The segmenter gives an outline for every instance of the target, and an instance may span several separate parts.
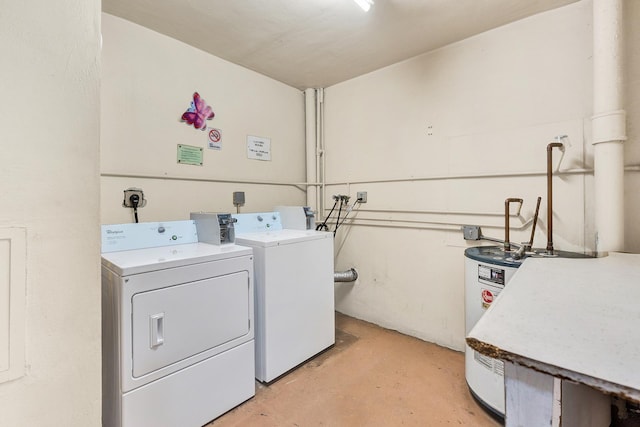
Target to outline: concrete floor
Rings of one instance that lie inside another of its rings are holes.
[[[336,314],[336,345],[266,386],[257,382],[256,396],[210,423],[206,427],[254,426],[258,427],[293,426],[454,426],[493,427],[502,425],[487,414],[472,398],[467,388],[464,376],[464,354],[444,348],[340,314]]]

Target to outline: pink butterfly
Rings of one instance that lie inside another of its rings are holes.
[[[187,122],[187,124],[192,125],[197,129],[206,129],[206,120],[212,119],[215,115],[211,107],[209,107],[196,91],[193,95],[193,100],[189,109],[182,115],[181,119]]]

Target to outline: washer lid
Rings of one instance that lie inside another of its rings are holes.
[[[212,245],[198,242],[180,245],[140,249],[106,253],[102,255],[102,266],[110,269],[120,276],[124,276],[177,267],[243,256],[252,254],[252,248],[235,245]]]
[[[241,245],[267,247],[321,239],[333,238],[333,232],[309,230],[298,230],[284,229],[283,230],[264,232],[236,234],[236,242]]]

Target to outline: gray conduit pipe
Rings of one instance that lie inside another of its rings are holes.
[[[348,270],[341,272],[334,272],[334,282],[353,282],[357,280],[358,276],[358,274],[354,267]]]

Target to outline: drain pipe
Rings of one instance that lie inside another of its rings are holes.
[[[305,103],[305,136],[306,158],[306,179],[307,183],[317,183],[317,163],[316,159],[317,155],[316,120],[316,89],[309,88],[304,91]],[[318,189],[316,185],[307,185],[306,192],[306,204],[317,210],[320,215],[317,199]]]
[[[609,251],[624,251],[624,148],[623,143],[626,139],[626,114],[623,101],[623,54],[623,0],[593,0],[593,18],[594,50],[593,102],[594,114],[592,119],[594,154],[595,219],[596,231],[596,253],[601,255]]]
[[[358,274],[354,267],[350,269],[342,272],[334,272],[334,282],[353,282],[357,280],[358,276]]]

